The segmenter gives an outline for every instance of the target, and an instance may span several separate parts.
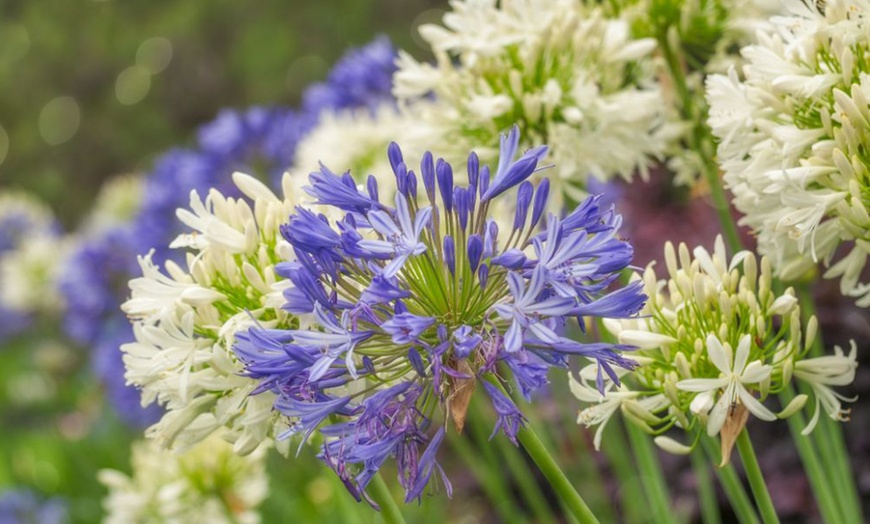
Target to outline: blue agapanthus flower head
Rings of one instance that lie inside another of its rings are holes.
[[[395,103],[391,93],[392,87],[392,76],[396,69],[395,61],[398,53],[387,36],[382,36],[364,46],[350,50],[338,61],[329,74],[326,82],[313,84],[303,94],[303,106],[306,111],[317,113],[325,109],[332,111],[357,108],[367,108],[374,111],[381,103]]]
[[[325,167],[310,176],[308,191],[318,203],[334,208],[339,221],[299,207],[283,230],[284,238],[294,247],[297,259],[280,268],[295,284],[286,293],[288,311],[313,314],[313,323],[305,329],[278,331],[255,328],[239,337],[235,350],[251,376],[262,380],[260,391],[271,390],[279,396],[275,406],[292,421],[288,434],[311,435],[316,429],[325,438],[321,456],[360,500],[368,482],[388,457],[396,458],[407,501],[419,497],[436,470],[449,493],[450,485],[434,458],[446,426],[432,421],[444,416],[461,432],[468,403],[476,388],[489,399],[498,417],[497,428],[514,442],[525,417],[506,391],[511,376],[525,397],[546,383],[547,368],[567,365],[567,358],[575,354],[598,362],[600,373],[618,381],[614,367],[632,368],[633,362],[620,354],[629,347],[568,339],[566,326],[582,317],[629,317],[638,313],[646,298],[637,284],[619,288],[615,277],[632,261],[632,247],[616,235],[621,218],[592,197],[565,217],[545,216],[549,184],[529,182],[547,148],[541,147],[517,155],[518,131],[515,127],[502,141],[501,158],[494,175],[472,153],[468,162],[468,183],[456,179],[451,165],[426,153],[420,167],[422,182],[405,162],[396,143],[387,150],[399,191],[393,196],[380,198],[373,176],[360,190],[349,175],[337,175]],[[489,213],[494,199],[517,199],[510,226],[499,225]]]

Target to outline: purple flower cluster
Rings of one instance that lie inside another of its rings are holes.
[[[170,150],[158,159],[146,180],[139,211],[131,223],[123,224],[84,237],[74,250],[62,274],[60,290],[66,301],[64,328],[68,336],[82,345],[100,349],[103,353],[133,340],[132,331],[119,307],[128,295],[127,282],[140,271],[135,257],[155,248],[154,260],[159,262],[181,255],[169,251],[168,245],[182,230],[175,216],[176,209],[188,207],[191,190],[204,194],[213,187],[230,196],[238,196],[230,177],[234,171],[243,171],[271,181],[273,186],[280,186],[280,177],[292,164],[298,143],[317,123],[321,112],[363,107],[372,109],[385,100],[392,100],[390,90],[396,52],[387,38],[379,38],[369,45],[349,52],[334,68],[327,82],[313,86],[306,91],[304,108],[300,111],[278,107],[255,107],[243,110],[224,109],[215,120],[198,129],[196,148]],[[141,420],[132,415],[130,409],[139,395],[136,389],[123,387],[124,370],[119,350],[115,359],[107,354],[99,357],[100,365],[95,366],[112,394],[111,398],[124,418],[143,424],[153,421],[154,414],[141,413]],[[5,239],[0,226],[0,247]]]
[[[340,111],[346,109],[367,108],[371,111],[375,111],[379,105],[395,103],[391,93],[393,74],[396,68],[397,51],[386,36],[381,36],[365,46],[349,51],[336,64],[330,72],[326,82],[312,84],[303,95],[303,107],[307,113],[318,114],[324,110]]]
[[[525,418],[506,391],[510,374],[525,398],[545,383],[549,366],[565,367],[571,354],[597,360],[600,374],[619,382],[613,366],[632,368],[634,363],[618,353],[631,347],[579,342],[565,336],[567,324],[586,316],[623,318],[635,315],[646,301],[639,282],[619,289],[616,280],[632,259],[632,247],[616,236],[621,220],[611,209],[602,209],[593,196],[564,218],[546,214],[549,184],[545,179],[536,187],[529,180],[547,149],[541,146],[516,157],[520,134],[515,127],[501,142],[500,161],[494,175],[472,153],[467,164],[468,185],[456,183],[451,164],[425,153],[420,168],[420,179],[405,163],[399,146],[391,144],[387,153],[399,188],[391,206],[383,203],[373,175],[361,190],[349,172],[339,176],[324,166],[310,176],[307,191],[319,204],[339,209],[343,219],[333,222],[300,206],[282,228],[283,237],[292,245],[297,260],[279,265],[277,270],[294,284],[285,294],[287,311],[314,316],[308,329],[268,330],[256,327],[238,336],[235,352],[245,364],[247,375],[261,381],[256,392],[271,391],[278,395],[274,408],[288,417],[292,427],[283,437],[301,433],[304,441],[316,430],[324,439],[321,456],[360,501],[368,483],[388,457],[395,457],[407,502],[421,496],[434,472],[438,471],[449,495],[450,485],[434,458],[445,431],[445,423],[430,437],[429,427],[439,411],[461,431],[470,397],[479,382],[498,416],[496,428],[514,442]],[[491,203],[516,188],[516,205],[511,227],[504,231],[489,214]]]

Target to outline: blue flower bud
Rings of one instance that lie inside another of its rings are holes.
[[[444,238],[444,260],[448,267],[451,274],[455,274],[455,244],[454,240],[451,235],[446,235]]]
[[[481,197],[485,194],[489,187],[491,178],[489,166],[484,165],[481,170],[479,182],[479,193]]]
[[[530,225],[530,229],[536,227],[546,207],[550,183],[548,179],[544,178],[540,183],[535,194],[532,217],[532,221]]]
[[[453,174],[451,165],[440,158],[436,161],[436,173],[438,184],[445,210],[448,213],[452,211],[453,207]]]
[[[417,350],[413,347],[408,349],[408,358],[413,368],[420,377],[426,377],[426,373],[424,364],[421,356]]]
[[[528,181],[524,181],[519,187],[517,194],[517,200],[514,223],[512,227],[516,230],[522,230],[524,226],[528,214],[528,210],[534,193],[534,189],[532,183]]]
[[[407,168],[404,163],[399,163],[394,169],[395,176],[397,183],[397,191],[401,194],[407,197],[408,196],[407,189]]]
[[[486,285],[488,281],[489,267],[487,264],[482,264],[478,271],[478,276],[481,289],[485,289]]]
[[[434,204],[435,196],[435,171],[432,154],[427,150],[423,155],[421,162],[421,174],[428,198],[432,204]]]
[[[468,238],[467,245],[467,251],[468,259],[471,269],[472,274],[474,274],[480,262],[483,249],[483,241],[479,234],[473,234]]]
[[[399,146],[396,142],[391,142],[388,147],[387,151],[389,162],[394,173],[397,173],[398,166],[404,162],[403,155]]]
[[[373,175],[369,175],[367,179],[367,188],[370,198],[374,201],[378,201],[378,186],[377,179]]]
[[[510,269],[518,269],[522,267],[526,261],[526,256],[521,250],[514,248],[515,249],[510,249],[497,256],[492,259],[491,263],[497,265]]]
[[[474,151],[469,155],[467,164],[468,176],[469,185],[473,185],[476,186],[478,182],[479,172],[479,159],[476,153]]]
[[[418,185],[416,176],[413,171],[408,171],[406,181],[407,179],[407,196],[411,199],[416,200],[417,196],[417,187]]]
[[[465,188],[455,187],[454,190],[453,199],[456,207],[456,211],[461,229],[465,230],[467,226],[469,213],[469,207]]]

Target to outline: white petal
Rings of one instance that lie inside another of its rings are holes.
[[[777,419],[776,415],[757,400],[754,396],[741,386],[737,386],[738,395],[748,410],[757,417],[763,420],[772,421]]]
[[[731,374],[731,360],[722,344],[714,334],[709,334],[706,341],[708,357],[711,362],[724,374]]]
[[[684,391],[697,392],[702,392],[709,391],[721,388],[729,383],[730,379],[725,377],[714,379],[690,379],[681,381],[676,384],[677,388]]]

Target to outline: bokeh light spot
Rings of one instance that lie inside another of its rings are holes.
[[[144,68],[152,74],[156,74],[162,72],[169,64],[173,55],[173,46],[169,39],[162,37],[153,37],[144,41],[139,47],[136,54],[136,65]]]
[[[116,80],[115,87],[116,97],[121,104],[128,105],[133,105],[143,100],[147,95],[151,85],[151,75],[148,69],[139,65],[129,67],[120,73]]]
[[[22,59],[26,55],[29,50],[31,42],[27,29],[23,25],[11,23],[9,24],[0,25],[0,66],[6,66],[11,65]]]
[[[38,124],[40,135],[48,145],[60,145],[71,139],[77,132],[80,122],[80,108],[76,100],[70,96],[60,96],[47,103],[40,112]]]

